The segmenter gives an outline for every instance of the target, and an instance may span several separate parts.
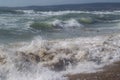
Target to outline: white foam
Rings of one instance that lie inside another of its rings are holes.
[[[28,71],[24,72],[26,71],[20,72],[18,71],[14,69],[13,71],[12,69],[8,75],[7,80],[17,80],[15,79],[20,80],[67,80],[67,78],[63,77],[62,76],[62,75],[52,71],[42,68],[41,69],[36,67],[36,66],[34,66],[33,68],[35,71],[35,67],[36,69],[36,71],[34,72],[26,72]],[[39,70],[38,71],[38,69],[39,69]],[[41,70],[41,71],[40,72],[40,70]]]
[[[28,43],[19,43],[10,45],[7,47],[1,47],[1,53],[5,53],[3,54],[7,57],[5,58],[7,62],[8,63],[2,64],[4,66],[0,68],[0,75],[3,76],[1,79],[6,78],[6,80],[49,80],[67,80],[67,78],[63,76],[67,75],[66,74],[85,73],[89,73],[99,71],[103,66],[108,65],[116,61],[119,61],[120,59],[120,52],[119,47],[120,39],[120,35],[115,35],[115,37],[113,36],[105,36],[81,38],[72,39],[62,40],[45,41],[40,38],[36,38],[32,41]],[[49,60],[43,61],[41,61],[38,63],[34,61],[34,55],[33,57],[31,62],[31,60],[29,61],[30,58],[29,54],[31,54],[38,55],[40,51],[41,51],[44,50],[47,52],[47,55],[54,55],[54,58]],[[54,64],[58,64],[58,62],[62,65],[60,66],[66,69],[64,71],[64,69],[60,71],[56,72],[53,68],[51,71],[52,66],[54,66]],[[63,60],[63,63],[59,62],[59,60]],[[46,66],[46,64],[48,65],[50,66]],[[0,57],[4,57],[2,56],[0,56]],[[4,68],[4,72],[3,70]]]
[[[35,14],[34,10],[19,10],[17,11],[22,11],[27,14]]]
[[[52,24],[54,26],[59,26],[63,28],[64,26],[64,24],[62,24],[62,21],[57,19],[53,21]]]
[[[58,20],[59,19],[55,20],[52,22],[52,25],[57,26],[63,28],[73,28],[82,27],[84,26],[77,21],[78,20],[72,19],[64,21]]]
[[[95,14],[119,14],[120,11],[114,10],[116,11],[76,11],[72,10],[68,10],[66,11],[38,11],[37,13],[39,14],[53,16],[64,15],[72,13],[82,13]]]
[[[66,23],[65,26],[68,27],[81,27],[82,26],[79,22],[74,19],[71,19],[65,22]]]

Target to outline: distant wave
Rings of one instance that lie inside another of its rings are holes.
[[[0,12],[0,14],[24,14],[23,11],[12,10],[8,9],[1,9]]]
[[[102,22],[107,21],[109,22],[111,20],[119,20],[120,18],[120,11],[110,11],[112,12],[108,11],[49,11],[43,12],[41,11],[35,12],[32,10],[28,10],[30,11],[24,11],[25,13],[30,14],[37,14],[45,17],[49,17],[48,20],[53,18],[54,20],[54,18],[59,19],[66,20],[72,18],[78,20],[82,23],[82,22],[86,24],[87,22],[87,24],[90,23]]]
[[[83,13],[96,14],[115,14],[120,13],[120,11],[72,11],[66,10],[68,11],[36,11],[36,14],[37,13],[45,15],[61,15],[73,13]],[[35,13],[33,10],[28,10],[27,12],[27,10],[23,12],[28,13]]]
[[[120,11],[49,11],[43,12],[43,11],[25,10],[20,10],[20,12],[24,11],[24,14],[0,14],[0,38],[8,39],[8,38],[12,40],[13,39],[23,39],[24,41],[24,38],[28,37],[32,38],[34,36],[40,35],[44,37],[45,36],[50,36],[50,37],[54,35],[55,36],[58,38],[57,35],[60,37],[60,35],[63,39],[63,33],[65,34],[64,37],[64,38],[68,38],[69,36],[71,37],[84,35],[81,32],[88,34],[87,31],[83,31],[87,28],[90,28],[95,29],[96,27],[96,31],[101,30],[101,31],[107,29],[119,29],[120,17]],[[91,32],[92,34],[92,29]],[[54,34],[55,32],[56,34]]]

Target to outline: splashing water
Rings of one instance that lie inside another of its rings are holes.
[[[119,45],[120,47],[119,43],[120,35],[115,35],[115,37],[111,35],[111,36],[90,37],[86,38],[78,38],[74,39],[58,40],[47,41],[40,39],[42,38],[36,38],[31,42],[25,42],[1,46],[0,49],[0,66],[1,64],[0,71],[0,80],[29,80],[67,80],[67,77],[64,76],[68,74],[81,73],[88,73],[95,72],[101,70],[100,68],[106,65],[108,65],[116,61],[120,60],[120,56],[119,51],[120,53]]]
[[[66,80],[68,79],[66,75],[70,74],[83,73],[90,73],[98,71],[101,71],[104,66],[111,64],[116,61],[120,61],[120,35],[116,33],[119,32],[120,26],[119,27],[120,19],[120,11],[60,11],[52,12],[54,11],[46,12],[38,11],[36,12],[32,10],[21,10],[26,14],[0,14],[0,69],[0,80]],[[43,22],[42,26],[45,26],[46,28],[50,25],[49,24],[55,27],[60,28],[59,30],[44,31],[38,30],[31,27],[30,26],[30,25],[35,22]],[[113,34],[113,32],[114,30],[116,34]],[[43,38],[47,36],[47,38],[43,39]],[[112,34],[111,36],[110,33],[112,33]],[[107,35],[104,34],[106,33]],[[102,35],[97,35],[100,34]],[[47,23],[47,27],[46,26]]]

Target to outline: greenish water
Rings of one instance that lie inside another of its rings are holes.
[[[49,12],[34,12],[26,11],[26,13],[22,14],[0,14],[0,42],[3,43],[11,42],[18,41],[16,42],[23,41],[28,41],[33,39],[33,38],[38,36],[43,38],[44,39],[61,39],[72,38],[90,36],[104,35],[106,34],[115,33],[113,32],[119,33],[120,27],[120,13],[119,11],[107,12],[98,12],[92,11],[94,12],[75,11],[67,11]],[[50,25],[51,27],[51,28],[49,27]]]

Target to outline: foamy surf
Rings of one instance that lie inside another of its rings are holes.
[[[72,19],[64,21],[60,20],[56,19],[58,20],[55,20],[51,22],[48,23],[50,23],[54,26],[58,26],[57,27],[65,29],[70,28],[77,28],[82,27],[84,26],[77,21],[78,20]]]
[[[0,79],[3,80],[28,80],[67,80],[67,77],[64,77],[68,74],[83,73],[90,73],[102,70],[102,66],[103,67],[112,63],[120,60],[120,44],[119,46],[120,40],[120,35],[111,35],[109,36],[105,35],[107,36],[89,37],[77,38],[73,39],[59,40],[54,40],[50,41],[46,40],[42,40],[41,38],[35,38],[33,41],[29,42],[25,42],[17,43],[6,45],[0,47],[0,66],[1,64],[0,71]]]
[[[52,16],[64,15],[69,14],[79,13],[90,14],[119,14],[120,12],[119,10],[111,11],[77,11],[71,10],[67,10],[65,11],[37,11],[37,14],[41,14],[47,16],[47,15]],[[36,13],[32,10],[26,10],[24,12],[29,14],[32,13]]]
[[[101,33],[105,35],[104,32],[109,33],[113,33],[112,31],[116,28],[119,32],[119,24],[120,20],[119,16],[120,12],[118,11],[84,11],[59,11],[43,12],[41,11],[35,12],[32,10],[26,11],[28,10],[22,11],[26,14],[0,14],[0,39],[1,37],[0,44],[1,42],[0,49],[0,80],[66,80],[68,79],[66,75],[70,74],[85,73],[93,73],[99,71],[101,71],[104,66],[111,64],[116,61],[120,61],[119,47],[120,39],[120,35],[114,35],[98,36],[100,35],[97,35]],[[37,25],[37,29],[33,27],[30,25],[35,23],[39,23]],[[47,34],[47,39],[43,39],[39,37],[37,37],[33,39],[33,37],[37,36],[46,37]],[[52,29],[56,29],[55,31],[53,30],[48,31],[48,27],[51,27],[52,24]],[[47,31],[42,31],[43,27],[47,27],[46,28]],[[111,32],[107,30],[111,28]],[[2,43],[6,41],[6,44]],[[71,39],[66,39],[69,38]]]

